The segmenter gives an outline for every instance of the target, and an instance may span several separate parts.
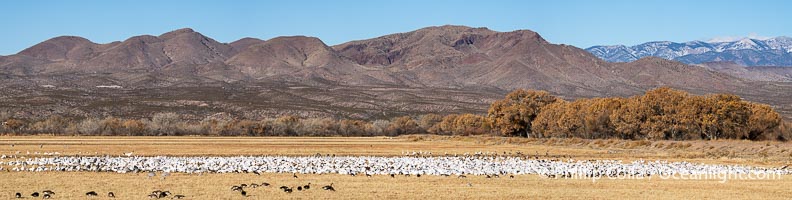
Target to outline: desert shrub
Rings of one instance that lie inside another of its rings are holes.
[[[149,131],[155,135],[161,136],[166,135],[175,135],[178,129],[177,123],[181,120],[178,114],[168,112],[166,113],[158,113],[154,114],[150,121],[143,121],[148,123],[146,125]]]
[[[420,129],[424,132],[429,132],[430,129],[443,120],[443,116],[436,114],[426,114],[418,117],[418,125]]]
[[[444,116],[441,121],[437,123],[427,131],[431,133],[443,135],[452,135],[454,132],[456,119],[460,116],[455,114],[454,114],[451,114]]]
[[[330,118],[310,118],[301,120],[302,125],[298,126],[301,128],[297,131],[298,135],[305,136],[328,136],[337,134],[339,131],[339,123],[334,120]]]
[[[67,132],[67,128],[74,122],[70,119],[59,116],[51,116],[47,118],[47,119],[33,123],[29,128],[30,132],[38,133],[57,134],[63,134]]]
[[[388,135],[395,136],[393,135],[413,134],[420,133],[420,130],[418,124],[411,117],[407,116],[402,116],[404,117],[399,117],[392,119],[390,124],[387,129],[387,130]]]
[[[486,134],[490,132],[490,127],[488,123],[486,118],[482,116],[471,114],[464,114],[455,118],[453,125],[453,134],[458,135],[477,135]]]
[[[77,127],[78,131],[80,135],[96,135],[100,134],[102,128],[101,121],[101,120],[94,118],[88,118],[83,120],[82,120]]]
[[[373,134],[374,135],[385,135],[386,133],[387,128],[390,126],[390,122],[391,121],[379,119],[381,120],[376,120],[370,123],[367,127],[367,131]]]
[[[525,90],[519,89],[508,94],[505,99],[499,100],[492,103],[488,111],[488,116],[492,123],[494,128],[498,130],[503,136],[515,136],[530,137],[532,132],[531,127],[532,122],[545,106],[554,103],[560,99],[551,95],[547,92],[543,91]]]
[[[123,121],[122,126],[125,134],[123,135],[132,136],[140,136],[145,135],[147,130],[146,127],[145,123],[144,123],[139,120],[129,119]]]

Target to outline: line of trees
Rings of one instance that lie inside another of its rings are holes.
[[[691,95],[685,92],[666,88],[659,88],[647,92],[643,95],[629,98],[603,98],[581,99],[570,102],[560,99],[542,91],[517,90],[511,93],[505,99],[494,102],[487,114],[496,129],[503,135],[545,138],[551,137],[601,139],[610,138],[664,140],[684,140],[703,139],[707,140],[726,139],[740,139],[757,140],[776,139],[785,140],[789,138],[789,126],[782,126],[782,117],[768,105],[748,102],[735,95],[717,94],[702,96]]]
[[[492,103],[486,115],[466,114],[404,116],[391,119],[366,121],[361,120],[323,118],[303,118],[291,116],[253,120],[209,116],[199,121],[184,120],[176,113],[158,113],[147,119],[125,119],[113,117],[77,119],[54,116],[39,120],[15,119],[0,113],[0,119],[3,123],[0,132],[19,134],[95,135],[153,136],[199,135],[222,136],[393,136],[407,134],[472,135],[494,135],[539,138],[575,138],[604,139],[608,138],[664,140],[730,139],[765,140],[773,139],[786,140],[792,135],[790,126],[782,122],[781,116],[768,105],[747,102],[734,95],[719,94],[698,96],[667,88],[660,88],[632,98],[595,98],[566,101],[543,91],[523,90],[513,91],[503,99]]]

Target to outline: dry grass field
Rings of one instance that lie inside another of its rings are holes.
[[[15,192],[24,191],[28,197],[30,192],[48,189],[56,192],[55,199],[85,199],[84,192],[95,191],[103,196],[109,191],[115,192],[117,199],[147,199],[145,195],[154,190],[168,190],[176,194],[184,194],[190,199],[788,199],[792,198],[789,188],[792,183],[792,178],[777,180],[738,180],[721,183],[717,180],[661,180],[656,178],[649,180],[602,180],[595,182],[588,180],[549,179],[533,175],[517,176],[513,179],[506,178],[492,179],[471,176],[464,179],[437,176],[407,177],[400,176],[393,178],[386,176],[375,176],[371,178],[360,176],[355,177],[343,175],[301,175],[296,180],[289,174],[265,174],[258,176],[251,174],[217,174],[195,175],[176,174],[164,180],[158,179],[148,179],[145,174],[85,173],[37,173],[21,172],[19,173],[0,173],[0,199],[10,199]],[[230,186],[245,183],[255,183],[268,182],[274,185],[268,188],[246,189],[250,196],[246,198],[230,190]],[[306,184],[312,183],[313,188],[307,191],[288,194],[276,188],[282,185],[293,186]],[[337,192],[323,191],[320,187],[333,182]],[[108,199],[104,197],[91,199]]]
[[[0,172],[0,199],[12,199],[14,192],[22,192],[29,198],[30,192],[50,189],[56,192],[55,199],[84,199],[83,193],[96,190],[102,197],[109,191],[115,192],[119,199],[145,199],[149,192],[155,190],[168,190],[176,194],[185,194],[190,199],[423,199],[667,199],[791,199],[792,195],[788,189],[792,184],[792,178],[784,177],[779,180],[732,180],[722,183],[718,180],[665,180],[658,178],[638,180],[597,180],[549,179],[534,175],[525,175],[508,178],[490,179],[472,176],[464,179],[438,176],[404,177],[375,176],[371,178],[339,175],[301,175],[296,179],[289,174],[263,174],[259,176],[251,174],[175,174],[163,180],[158,178],[149,179],[145,174],[129,174],[74,172]],[[430,151],[437,155],[483,151],[496,152],[522,152],[530,155],[539,154],[539,158],[604,159],[634,160],[639,159],[683,160],[695,162],[768,166],[789,165],[792,159],[792,144],[779,142],[720,141],[644,141],[504,138],[494,137],[452,137],[419,135],[390,138],[383,137],[367,138],[275,138],[143,137],[102,137],[0,136],[0,154],[8,155],[18,153],[27,156],[36,156],[34,152],[58,152],[64,155],[120,155],[126,152],[133,152],[137,155],[170,155],[179,156],[212,155],[228,156],[237,155],[312,155],[317,154],[398,156],[407,151]],[[250,197],[243,197],[229,189],[233,184],[270,182],[275,187],[248,189]],[[303,185],[309,182],[314,186],[312,190],[287,194],[276,188],[282,185],[292,186]],[[318,188],[334,182],[337,192],[328,192]]]

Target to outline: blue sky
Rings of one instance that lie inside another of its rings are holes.
[[[2,0],[0,4],[0,18],[3,28],[0,32],[0,55],[14,54],[25,48],[50,38],[63,35],[81,36],[98,43],[105,43],[143,34],[156,35],[179,28],[189,27],[221,42],[230,42],[243,37],[269,38],[288,35],[304,35],[318,37],[330,45],[393,33],[411,31],[422,27],[449,24],[488,28],[499,31],[526,29],[538,32],[550,42],[574,45],[583,48],[599,44],[623,44],[632,45],[644,42],[662,40],[674,41],[707,40],[713,38],[754,36],[792,36],[792,1],[752,0],[748,1],[712,0],[607,0],[495,1],[401,0],[379,1],[352,0],[316,1],[220,1],[200,0],[188,1],[174,0],[160,1],[138,0],[81,0],[59,1],[35,0]]]

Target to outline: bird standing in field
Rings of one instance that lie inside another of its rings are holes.
[[[109,192],[107,196],[110,198],[115,198],[115,194],[113,192]]]
[[[333,183],[330,183],[332,184],[322,187],[322,189],[330,191],[335,191],[334,186],[333,188]]]
[[[30,195],[33,197],[38,197],[39,195],[39,193],[37,192],[35,192]]]
[[[160,195],[159,193],[158,198],[164,198],[172,194],[170,193],[172,192],[166,191],[162,191],[164,192],[160,192]]]
[[[17,192],[15,195],[15,198],[22,198],[22,197],[21,193]]]

